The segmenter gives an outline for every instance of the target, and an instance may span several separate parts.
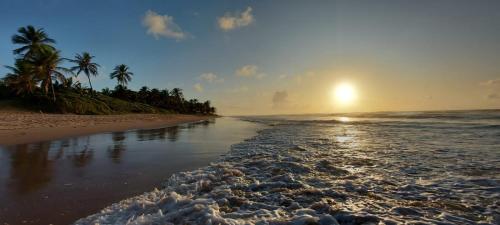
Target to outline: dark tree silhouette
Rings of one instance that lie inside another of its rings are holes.
[[[14,50],[14,54],[18,54],[23,55],[24,58],[28,58],[33,56],[39,52],[43,50],[56,50],[51,44],[55,44],[55,40],[48,37],[48,36],[42,28],[38,29],[30,25],[19,28],[18,31],[19,34],[12,35],[12,42],[23,46]]]
[[[28,63],[23,60],[16,60],[14,67],[6,66],[11,72],[7,74],[4,80],[6,85],[18,95],[32,94],[36,88],[36,80],[32,73],[34,69],[32,65]]]
[[[84,52],[80,55],[81,54],[76,54],[75,59],[70,59],[69,61],[78,65],[71,67],[71,71],[75,72],[76,70],[76,76],[77,76],[82,72],[87,76],[89,83],[91,91],[93,91],[90,75],[95,76],[99,75],[98,74],[98,67],[100,67],[100,65],[91,61],[94,57],[95,56],[91,56],[88,52]]]
[[[118,83],[118,85],[125,86],[127,85],[129,81],[131,81],[133,74],[133,73],[128,71],[129,69],[129,67],[123,64],[122,64],[115,67],[113,72],[110,75],[110,79],[116,79]]]
[[[173,88],[172,90],[143,87],[137,92],[127,88],[127,84],[131,81],[133,74],[127,65],[122,64],[116,66],[110,75],[110,79],[116,79],[118,84],[112,91],[108,88],[103,89],[101,93],[94,92],[90,77],[98,75],[99,64],[93,62],[94,56],[87,52],[75,55],[74,59],[65,59],[60,56],[60,52],[53,45],[56,40],[50,39],[43,29],[30,26],[18,28],[18,33],[12,36],[12,42],[20,47],[13,51],[17,57],[14,66],[6,66],[10,71],[0,82],[0,98],[31,97],[35,98],[23,98],[42,102],[51,94],[55,109],[66,112],[63,108],[72,102],[71,98],[83,97],[90,108],[97,109],[107,109],[106,105],[101,104],[125,104],[105,97],[108,96],[121,99],[130,102],[136,102],[150,105],[145,107],[138,105],[138,113],[145,108],[150,111],[202,114],[215,114],[215,108],[211,106],[210,101],[201,102],[197,99],[185,99],[181,88]],[[92,95],[96,94],[92,100],[85,99],[86,90],[81,88],[81,84],[72,77],[66,78],[65,74],[75,75],[75,71],[77,76],[82,72],[87,76]],[[77,64],[68,69],[62,66],[65,60]],[[56,90],[60,93],[63,100],[56,102]],[[136,108],[130,110],[135,113]]]

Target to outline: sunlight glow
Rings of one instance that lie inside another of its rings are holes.
[[[349,122],[350,120],[350,118],[348,117],[340,117],[339,116],[338,121],[343,122]]]
[[[336,101],[337,102],[344,104],[349,104],[353,102],[356,98],[356,92],[354,87],[348,83],[341,83],[334,88],[332,92],[332,96]]]

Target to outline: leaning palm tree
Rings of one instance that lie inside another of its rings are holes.
[[[66,83],[66,79],[63,73],[67,73],[72,74],[72,71],[66,68],[61,66],[64,59],[60,57],[59,51],[49,50],[42,50],[36,56],[28,61],[34,66],[34,72],[37,78],[42,81],[41,88],[47,96],[50,87],[52,91],[52,96],[54,101],[56,100],[54,87],[53,80],[59,80],[62,84]]]
[[[51,44],[55,44],[55,40],[48,37],[48,36],[42,28],[37,29],[29,24],[28,26],[19,28],[18,31],[19,34],[15,34],[12,38],[12,42],[23,46],[14,50],[14,54],[19,54],[24,55],[24,58],[28,58],[33,56],[34,54],[39,52],[43,50],[56,50]]]
[[[89,83],[91,91],[93,90],[90,78],[90,75],[97,76],[98,74],[98,67],[100,67],[100,65],[91,61],[94,56],[91,56],[88,52],[84,52],[80,55],[81,54],[76,54],[75,59],[70,59],[69,61],[78,64],[75,66],[70,68],[70,70],[74,72],[77,71],[75,76],[77,76],[82,72],[87,76]]]
[[[129,81],[131,81],[133,74],[133,73],[128,71],[129,67],[123,64],[122,64],[115,67],[113,72],[110,75],[110,79],[116,79],[118,83],[118,85],[125,86],[127,85]]]
[[[16,60],[15,66],[6,66],[7,70],[8,69],[12,71],[6,75],[4,79],[3,79],[5,83],[10,89],[15,91],[16,95],[32,94],[36,86],[37,81],[33,75],[33,66],[23,60]]]

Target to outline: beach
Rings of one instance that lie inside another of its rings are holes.
[[[184,171],[190,171],[207,166],[226,153],[232,144],[239,143],[254,135],[259,125],[227,117],[218,117],[206,120],[152,129],[135,129],[124,131],[107,132],[68,138],[64,138],[27,144],[0,146],[0,209],[0,224],[51,224],[55,225],[70,224],[79,219],[98,212],[102,209],[114,203],[161,187],[162,183],[172,175]]]
[[[28,145],[15,145],[0,150],[0,185],[0,202],[8,202],[4,208],[0,208],[0,218],[5,217],[8,225],[20,222],[63,224],[72,222],[83,225],[90,224],[396,224],[403,223],[440,224],[499,224],[498,201],[500,178],[496,172],[500,167],[498,150],[500,129],[499,110],[477,111],[382,113],[339,115],[246,117],[234,118],[226,117],[172,127],[122,132],[111,132]],[[155,115],[143,115],[152,124],[162,118]],[[132,116],[128,121],[117,115],[116,123],[132,123],[134,115],[125,115]]]
[[[9,145],[31,143],[56,139],[86,135],[105,132],[123,131],[133,129],[139,129],[156,128],[170,126],[188,122],[193,122],[207,119],[214,116],[183,115],[181,114],[134,114],[112,115],[84,115],[62,114],[49,114],[18,111],[0,111],[0,145]]]

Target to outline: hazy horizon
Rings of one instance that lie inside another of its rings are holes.
[[[137,90],[142,86],[163,89],[182,88],[186,96],[211,101],[221,115],[319,114],[349,112],[462,110],[500,108],[500,10],[500,2],[496,1],[317,1],[313,4],[309,1],[233,1],[225,0],[210,2],[149,0],[136,2],[110,1],[47,1],[5,0],[0,3],[0,77],[8,71],[3,67],[14,63],[12,51],[15,47],[10,39],[20,26],[32,25],[45,29],[49,36],[57,41],[56,47],[61,50],[62,56],[68,58],[84,51],[90,52],[101,66],[100,75],[91,82],[96,90],[116,85],[108,77],[114,65],[126,63],[135,75],[128,87]],[[347,90],[337,93],[341,84],[349,84]],[[85,76],[81,76],[81,83],[86,84]]]

